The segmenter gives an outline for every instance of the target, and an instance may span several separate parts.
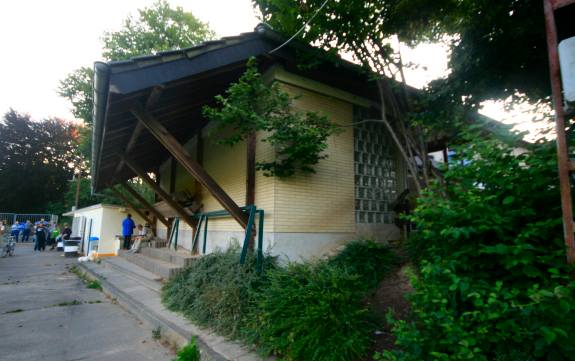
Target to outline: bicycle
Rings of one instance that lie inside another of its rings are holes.
[[[15,238],[14,236],[10,236],[3,248],[2,246],[2,252],[0,256],[1,257],[3,258],[9,256],[14,256],[15,249],[16,245]]]

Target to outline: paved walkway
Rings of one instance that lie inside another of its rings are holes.
[[[113,295],[122,304],[148,323],[153,328],[159,327],[162,331],[162,336],[181,347],[187,343],[193,336],[197,337],[202,354],[202,360],[219,361],[274,361],[273,357],[263,358],[245,346],[215,334],[209,330],[198,327],[191,323],[181,315],[170,311],[163,307],[160,294],[162,285],[158,280],[159,277],[120,257],[105,258],[101,264],[93,263],[82,263],[82,267],[92,275],[100,280],[105,292]]]
[[[61,257],[62,253],[51,251],[35,254],[31,244],[18,243],[15,257],[0,258],[0,360],[5,361],[71,361],[76,360],[119,361],[158,361],[171,360],[174,356],[172,352],[153,339],[151,329],[110,299],[106,298],[102,292],[88,288],[76,275],[69,272],[68,268],[76,263],[76,259]]]

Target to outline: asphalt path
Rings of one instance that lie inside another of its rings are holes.
[[[87,288],[86,284],[69,269],[76,263],[76,259],[63,257],[61,252],[52,251],[34,252],[31,244],[18,243],[15,257],[0,258],[0,361],[74,361],[78,360],[117,361],[161,361],[174,359],[174,353],[153,338],[153,332],[147,328],[133,316],[98,290]]]

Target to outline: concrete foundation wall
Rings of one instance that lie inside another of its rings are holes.
[[[355,237],[354,233],[295,233],[273,232],[264,232],[263,243],[263,247],[264,253],[268,253],[274,256],[278,256],[283,263],[289,261],[294,262],[316,258],[331,254],[338,248]],[[227,249],[232,246],[242,246],[244,238],[244,232],[208,231],[206,250],[208,254],[218,250],[222,251]],[[201,251],[203,244],[203,233],[198,244]]]

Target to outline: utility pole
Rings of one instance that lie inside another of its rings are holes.
[[[81,180],[81,170],[79,170],[77,175],[76,182],[77,180],[75,199],[75,209],[78,209],[79,203],[80,192]]]
[[[555,13],[559,10],[568,6],[575,6],[575,0],[544,0],[544,9],[546,25],[546,31],[553,104],[555,112],[555,123],[558,164],[560,184],[561,201],[563,217],[564,235],[567,257],[567,262],[570,264],[575,263],[575,242],[574,225],[572,201],[570,176],[570,172],[575,170],[575,165],[569,158],[569,153],[566,130],[566,115],[561,83],[561,72],[558,43],[561,39],[558,38],[558,32]]]

